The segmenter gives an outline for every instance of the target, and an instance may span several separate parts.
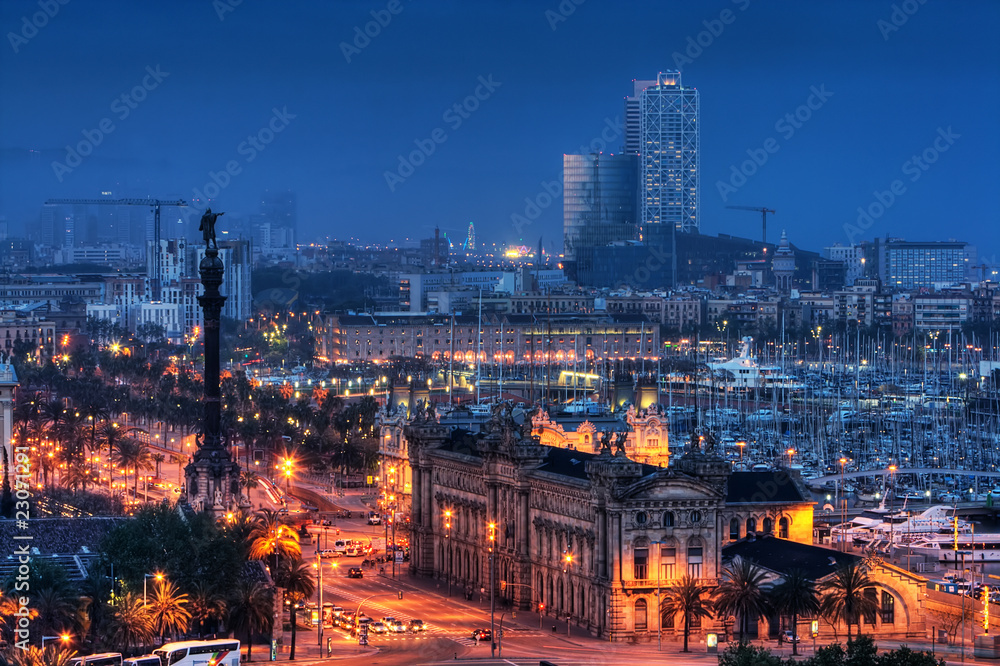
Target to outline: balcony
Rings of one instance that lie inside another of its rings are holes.
[[[665,588],[675,586],[680,582],[680,578],[668,579],[661,579],[659,582],[655,579],[622,580],[622,586],[627,589],[636,589],[647,588],[653,590],[658,587]],[[699,585],[713,587],[718,586],[718,578],[702,578],[696,579]]]

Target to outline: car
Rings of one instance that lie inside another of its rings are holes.
[[[800,639],[797,635],[793,634],[792,630],[785,630],[782,634],[782,640],[787,643],[794,644],[798,643]]]
[[[471,637],[472,639],[482,641],[492,641],[492,633],[490,629],[477,629],[472,632]]]
[[[409,630],[412,632],[422,632],[426,630],[426,627],[424,623],[421,619],[412,619],[409,623]]]
[[[367,524],[370,525],[381,525],[381,520],[380,516],[373,514],[368,517]]]
[[[381,618],[381,622],[390,628],[394,627],[396,620],[393,616],[386,616]]]
[[[332,549],[324,549],[319,551],[319,556],[324,559],[331,558],[335,558],[342,557],[342,553]]]
[[[407,626],[402,620],[397,620],[394,625],[390,625],[390,628],[394,630],[397,633],[405,633],[407,630]]]
[[[348,578],[363,578],[364,576],[362,568],[357,567],[351,567],[348,572]]]
[[[378,634],[385,634],[389,632],[389,628],[382,622],[374,622],[369,625],[369,631]]]

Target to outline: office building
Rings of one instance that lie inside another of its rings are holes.
[[[640,182],[642,202],[641,223],[643,228],[654,225],[673,225],[678,231],[689,232],[699,231],[699,98],[697,89],[682,86],[680,71],[660,72],[656,84],[642,89],[640,96]]]
[[[655,80],[633,80],[633,94],[625,98],[625,143],[622,151],[628,154],[636,155],[641,152],[641,126],[640,99],[642,91],[646,88],[657,85]]]
[[[875,277],[875,270],[885,289],[901,291],[959,284],[965,280],[967,264],[966,243],[957,241],[929,242],[911,242],[898,239],[884,239],[876,238],[873,242],[865,244],[865,271],[867,277]],[[874,268],[868,265],[874,262]]]
[[[638,239],[637,210],[638,175],[638,158],[633,154],[563,155],[564,257],[565,262],[575,262],[578,247],[602,247],[616,242]]]

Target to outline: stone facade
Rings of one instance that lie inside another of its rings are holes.
[[[532,412],[519,424],[508,406],[499,406],[479,433],[444,427],[431,414],[419,413],[405,428],[412,479],[411,536],[411,572],[437,578],[465,592],[494,591],[499,607],[536,608],[611,641],[648,640],[656,635],[657,591],[688,573],[708,585],[716,585],[721,568],[721,550],[731,520],[737,518],[745,530],[745,516],[772,517],[774,527],[784,518],[788,524],[787,536],[811,540],[812,506],[793,477],[767,473],[743,473],[733,479],[732,465],[710,451],[689,450],[665,468],[629,460],[624,439],[593,452],[545,446],[533,434]]]

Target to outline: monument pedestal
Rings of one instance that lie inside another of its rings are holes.
[[[975,636],[974,643],[974,658],[996,659],[1000,659],[1000,634],[981,634]]]
[[[187,482],[187,501],[194,509],[211,512],[216,519],[222,518],[227,511],[234,511],[240,499],[239,488],[240,469],[238,463],[232,461],[221,430],[220,355],[220,333],[221,311],[227,298],[219,292],[224,276],[224,264],[218,256],[218,247],[213,247],[216,216],[211,216],[209,209],[202,221],[206,243],[205,255],[198,264],[204,293],[197,298],[204,314],[204,421],[198,449],[185,471]]]

